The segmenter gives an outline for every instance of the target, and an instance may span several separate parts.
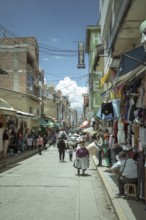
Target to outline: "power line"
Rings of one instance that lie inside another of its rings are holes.
[[[38,43],[38,44],[40,51],[47,53],[50,55],[54,56],[58,55],[59,57],[59,55],[64,56],[77,56],[78,52],[77,50],[71,50],[58,48],[50,46],[44,44]],[[5,33],[5,37],[6,37],[6,33],[7,33],[14,38],[16,38],[23,42],[23,43],[27,43],[30,41],[27,41],[24,39],[25,38],[18,35],[17,34],[10,31],[1,25],[0,26],[0,30]],[[29,44],[35,46],[31,41]]]

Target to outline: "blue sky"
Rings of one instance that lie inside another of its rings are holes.
[[[40,66],[45,72],[45,76],[48,83],[54,83],[56,86],[60,84],[60,79],[64,86],[67,79],[70,84],[73,80],[77,87],[83,87],[87,86],[88,74],[88,58],[85,54],[85,59],[86,69],[77,69],[78,59],[77,54],[71,53],[64,52],[60,53],[60,50],[66,50],[77,51],[78,47],[78,41],[85,41],[86,37],[86,25],[96,25],[99,17],[98,12],[98,0],[24,0],[0,0],[0,24],[15,35],[25,37],[32,36],[36,37],[39,45],[45,45],[47,48],[44,53],[41,46],[39,52],[39,62]],[[6,37],[10,37],[6,31]],[[0,30],[0,37],[2,37],[2,33]],[[57,53],[53,50],[57,49]]]

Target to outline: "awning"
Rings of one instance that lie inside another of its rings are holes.
[[[115,79],[112,86],[106,91],[101,94],[101,96],[104,96],[110,93],[112,90],[121,85],[128,82],[130,80],[131,80],[136,77],[143,73],[145,70],[146,72],[146,56],[143,45],[137,48],[127,52],[122,55],[119,67],[116,78]]]
[[[117,86],[136,76],[140,74],[146,70],[146,57],[144,49],[144,47],[142,46],[127,52],[122,55],[118,72],[113,86]]]
[[[16,111],[16,114],[20,116],[29,117],[37,117],[33,114],[21,111]]]
[[[110,74],[110,69],[108,72],[104,74],[104,75],[100,80],[100,87],[102,87],[107,80]]]
[[[54,122],[54,127],[61,127],[60,123],[58,122]]]
[[[8,74],[6,71],[0,68],[0,74]]]
[[[4,100],[0,98],[0,113],[4,115],[11,115],[9,116],[13,115],[16,115],[16,111],[9,103]]]
[[[48,120],[46,120],[42,118],[40,120],[39,118],[39,123],[44,127],[51,127],[49,128],[54,127],[54,123]]]

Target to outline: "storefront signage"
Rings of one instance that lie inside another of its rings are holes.
[[[78,63],[77,67],[80,68],[85,68],[84,59],[84,43],[83,42],[79,42],[78,45]]]

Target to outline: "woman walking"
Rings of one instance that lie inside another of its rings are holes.
[[[74,164],[74,166],[77,170],[77,174],[80,175],[80,170],[82,170],[82,175],[85,175],[85,171],[89,168],[89,151],[86,149],[85,144],[85,140],[81,138],[79,141],[79,144],[77,148],[75,153],[76,157]]]

